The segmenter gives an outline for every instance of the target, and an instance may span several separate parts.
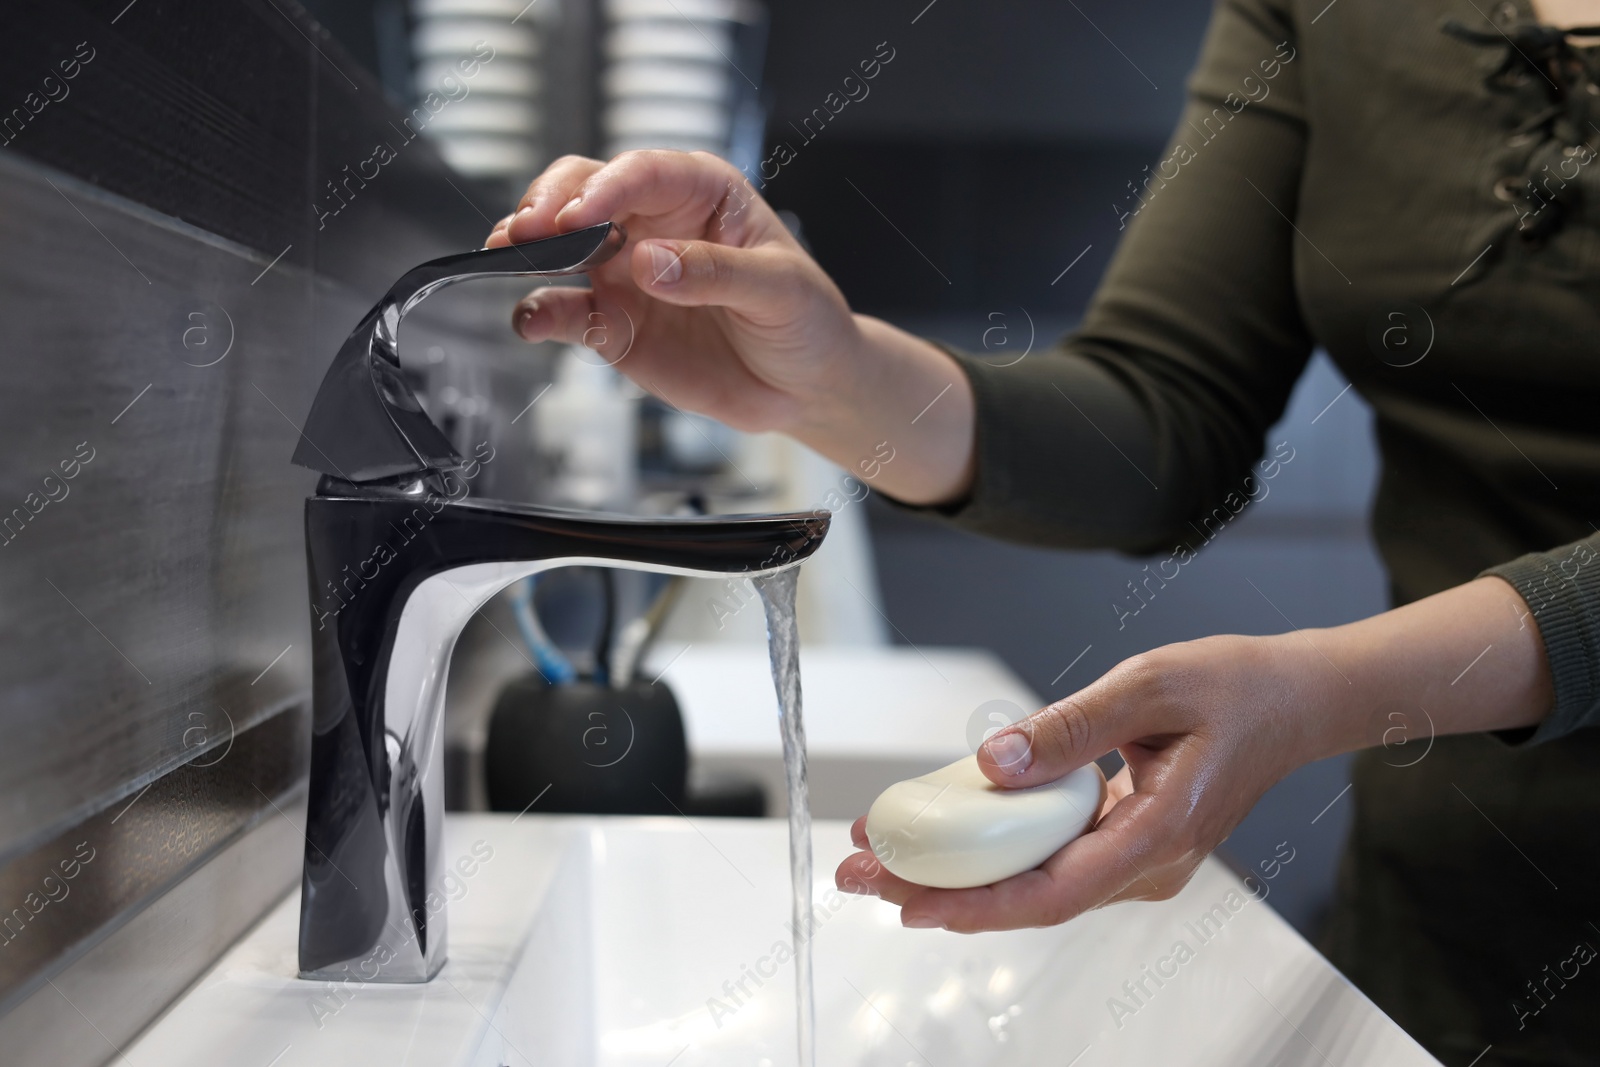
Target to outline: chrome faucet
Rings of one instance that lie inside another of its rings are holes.
[[[445,285],[475,277],[577,274],[614,256],[626,239],[620,227],[609,223],[542,241],[451,256],[423,264],[403,276],[359,324],[336,356],[313,403],[292,461],[323,473],[305,514],[313,637],[313,730],[299,946],[301,978],[425,983],[447,959],[441,842],[444,787],[442,728],[445,682],[455,640],[470,617],[497,592],[522,577],[567,565],[616,566],[680,575],[765,575],[796,566],[817,548],[829,525],[827,513],[680,519],[646,519],[467,499],[460,471],[472,468],[428,417],[401,373],[396,344],[401,318],[425,296]]]

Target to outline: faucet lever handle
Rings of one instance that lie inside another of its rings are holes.
[[[560,276],[584,273],[611,259],[626,241],[626,233],[620,225],[608,222],[553,237],[491,249],[485,248],[444,257],[421,264],[405,274],[392,287],[385,301],[398,306],[401,317],[426,296],[444,286],[473,278],[521,276]]]
[[[627,236],[620,225],[609,222],[542,240],[451,255],[423,263],[404,274],[358,324],[336,354],[313,401],[291,462],[360,485],[415,473],[456,469],[465,462],[423,409],[401,371],[397,347],[400,320],[423,299],[444,286],[478,277],[557,276],[590,272],[621,250]]]

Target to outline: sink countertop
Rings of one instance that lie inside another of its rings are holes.
[[[358,972],[346,983],[304,981],[297,977],[298,890],[283,900],[115,1062],[136,1067],[262,1067],[460,1065],[488,1064],[477,1055],[487,1023],[504,996],[523,952],[545,940],[559,947],[560,931],[540,929],[539,917],[560,891],[558,872],[588,820],[576,817],[447,816],[442,852],[448,869],[465,859],[470,878],[459,870],[447,889],[456,898],[448,904],[448,962],[434,981],[421,985],[362,983]]]
[[[434,982],[418,986],[304,982],[294,977],[298,895],[292,893],[116,1061],[134,1067],[397,1067],[448,1065],[452,1067],[786,1065],[793,1062],[792,966],[774,964],[773,950],[790,940],[786,827],[770,820],[529,816],[448,816],[443,854],[456,876],[449,882],[449,961]],[[1185,891],[1169,902],[1113,906],[1057,928],[971,936],[900,929],[895,907],[831,890],[832,869],[849,850],[846,824],[820,821],[815,828],[818,924],[815,939],[820,1062],[831,1066],[912,1062],[948,1067],[1050,1061],[1073,1067],[1284,1064],[1326,1067],[1436,1064],[1219,863],[1209,859]]]
[[[804,646],[800,652],[808,753],[813,758],[841,757],[952,760],[971,753],[966,741],[967,723],[978,706],[992,700],[1007,700],[1029,713],[1041,705],[1036,695],[993,653],[977,648],[821,646]],[[650,678],[662,671],[681,704],[692,750],[697,754],[778,753],[780,737],[772,722],[776,712],[767,649],[763,645],[729,643],[657,650],[640,674]]]
[[[1003,700],[1025,714],[1041,706],[1038,698],[993,652],[972,648],[819,645],[802,647],[800,654],[813,812],[817,818],[855,819],[891,783],[922,774],[972,753],[968,732],[976,710],[988,701]],[[771,816],[788,813],[768,654],[764,645],[731,642],[657,649],[641,672],[643,678],[663,677],[678,698],[696,768],[756,776],[765,786]]]

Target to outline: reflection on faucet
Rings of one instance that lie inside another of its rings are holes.
[[[818,547],[830,520],[823,514],[657,520],[469,500],[462,475],[470,468],[432,423],[400,375],[394,343],[402,313],[440,285],[485,274],[564,274],[589,269],[621,247],[620,229],[605,225],[545,241],[436,260],[409,273],[363,320],[334,361],[313,406],[294,459],[325,474],[305,511],[313,631],[314,719],[299,949],[302,978],[337,979],[396,982],[426,982],[445,962],[445,915],[439,854],[443,811],[442,717],[445,680],[456,636],[474,612],[509,583],[557,566],[622,566],[678,575],[763,575],[795,567]]]

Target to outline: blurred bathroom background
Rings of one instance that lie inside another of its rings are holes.
[[[1208,6],[1163,2],[1158,10],[1035,3],[980,7],[923,0],[902,4],[613,0],[593,6],[557,0],[417,0],[408,17],[400,1],[315,0],[309,8],[408,103],[427,91],[439,61],[481,37],[510,60],[434,129],[445,158],[509,206],[537,168],[564,151],[601,155],[647,146],[716,151],[751,174],[859,310],[1001,362],[1035,358],[1075,324],[1115,246],[1131,194],[1172,132]],[[504,493],[587,506],[673,511],[689,500],[715,511],[834,506],[835,531],[803,576],[802,620],[807,644],[988,648],[1044,700],[1064,696],[1139,650],[1209,634],[1270,632],[1340,623],[1384,608],[1384,578],[1368,539],[1366,513],[1376,468],[1368,408],[1319,354],[1267,441],[1294,458],[1197,561],[1151,596],[1145,559],[1018,547],[974,537],[887,506],[861,481],[785,441],[742,435],[643,395],[590,353],[553,351],[514,357],[526,377],[514,391],[459,352],[443,363],[434,403],[514,415],[528,399],[542,397],[505,439],[532,456],[495,471],[524,481]],[[1304,932],[1313,934],[1330,888],[1344,826],[1345,760],[1306,768],[1274,790],[1224,848],[1245,869],[1287,840],[1298,859],[1271,901]],[[501,674],[527,668],[486,629],[457,664],[456,743],[471,752]],[[727,614],[727,597],[709,583],[679,598],[659,637],[667,649],[710,641],[761,641],[759,613]],[[559,624],[586,633],[589,596],[555,587],[540,595]],[[649,590],[627,590],[626,610],[637,611]]]

